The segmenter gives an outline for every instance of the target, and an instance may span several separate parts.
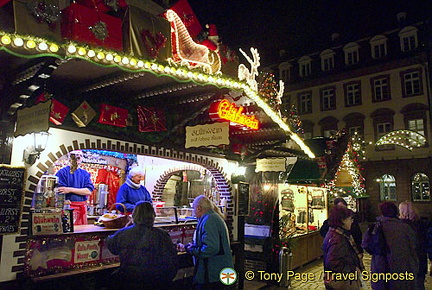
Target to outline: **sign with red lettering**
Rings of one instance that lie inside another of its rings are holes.
[[[221,100],[221,101],[213,103],[210,107],[209,111],[209,115],[211,119],[216,121],[223,120],[227,120],[238,125],[244,126],[255,130],[259,130],[259,122],[255,116],[250,116],[243,113],[244,109],[242,106],[238,107],[233,103],[226,99]]]
[[[58,234],[60,234],[63,232],[62,223],[62,217],[60,212],[58,213],[32,213],[32,234],[35,235]]]
[[[99,240],[91,240],[89,241],[76,241],[75,246],[74,263],[78,263],[96,261],[100,259],[100,254],[101,248],[100,250]]]

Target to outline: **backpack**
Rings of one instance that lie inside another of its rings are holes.
[[[380,222],[376,222],[375,224],[369,226],[368,230],[364,232],[362,243],[362,248],[367,252],[372,255],[386,255],[388,249],[382,226]]]

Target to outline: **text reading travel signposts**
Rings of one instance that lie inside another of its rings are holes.
[[[0,234],[9,234],[18,233],[20,225],[20,221],[24,192],[24,182],[26,174],[25,167],[13,167],[6,165],[0,165]]]

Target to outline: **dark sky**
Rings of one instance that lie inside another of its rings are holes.
[[[247,51],[251,46],[258,47],[262,59],[261,63],[265,64],[272,61],[277,55],[280,49],[285,49],[291,57],[318,50],[324,44],[330,41],[332,33],[337,32],[344,38],[352,40],[362,36],[368,35],[381,26],[394,28],[397,13],[406,10],[409,16],[423,17],[425,13],[432,14],[432,0],[300,0],[208,0],[188,0],[202,25],[213,23],[217,25],[219,35],[224,43],[236,50],[240,47]]]

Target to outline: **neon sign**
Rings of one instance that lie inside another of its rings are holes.
[[[255,116],[248,116],[243,113],[244,108],[242,106],[236,107],[235,103],[232,103],[228,100],[224,99],[219,102],[213,103],[210,109],[209,115],[212,120],[227,120],[234,123],[245,126],[252,129],[257,130],[259,127],[259,122]]]

